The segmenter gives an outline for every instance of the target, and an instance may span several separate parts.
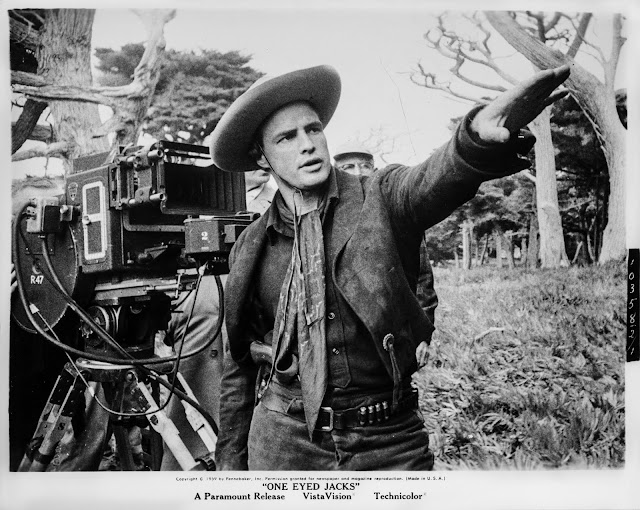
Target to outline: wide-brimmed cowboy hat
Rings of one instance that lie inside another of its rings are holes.
[[[335,112],[339,100],[341,89],[341,81],[337,72],[332,66],[322,65],[291,72],[273,77],[268,76],[261,78],[236,100],[223,115],[210,136],[210,154],[215,165],[226,171],[243,172],[258,169],[256,161],[249,154],[256,130],[269,116],[285,105],[298,101],[308,101],[313,107],[325,127]]]

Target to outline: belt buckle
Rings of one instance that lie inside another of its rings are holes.
[[[325,426],[321,426],[320,429],[322,431],[326,431],[328,432],[333,430],[334,420],[334,412],[332,408],[330,407],[320,407],[320,410],[322,410],[329,413],[329,425]]]

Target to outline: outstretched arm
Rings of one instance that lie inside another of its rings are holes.
[[[451,140],[437,150],[424,162],[413,167],[392,165],[374,175],[380,180],[382,192],[386,197],[394,227],[398,233],[407,232],[414,237],[441,221],[458,207],[472,198],[482,182],[513,174],[530,166],[530,162],[522,157],[530,150],[535,139],[524,127],[539,115],[542,110],[565,95],[567,91],[556,91],[557,87],[567,79],[570,73],[568,65],[556,69],[539,72],[499,96],[486,106],[472,110],[463,120]]]

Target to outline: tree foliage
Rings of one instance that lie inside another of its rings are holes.
[[[442,262],[454,258],[455,254],[462,255],[459,249],[461,245],[460,233],[461,227],[465,222],[473,222],[473,232],[476,242],[496,232],[511,232],[517,245],[518,236],[525,237],[531,215],[535,213],[534,187],[530,180],[519,174],[507,177],[483,183],[480,187],[475,197],[459,208],[445,220],[427,231],[426,238],[429,255],[436,262]]]
[[[213,50],[189,51],[168,50],[165,54],[165,60],[160,71],[160,75],[150,107],[143,124],[143,132],[157,139],[166,139],[191,143],[202,143],[204,139],[213,129],[222,115],[234,100],[248,88],[262,74],[247,65],[252,58],[234,51],[223,53]],[[97,68],[102,74],[99,78],[100,84],[115,86],[127,81],[144,50],[143,44],[128,44],[117,50],[106,48],[97,48],[95,53],[98,60]]]

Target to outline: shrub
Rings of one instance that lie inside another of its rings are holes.
[[[624,465],[624,372],[625,332],[624,311],[625,287],[624,268],[620,263],[606,266],[534,271],[480,268],[467,271],[435,268],[434,273],[440,304],[436,312],[436,327],[428,365],[415,375],[414,382],[421,390],[421,408],[431,435],[431,445],[436,457],[435,469],[536,469],[559,468],[616,468]]]

